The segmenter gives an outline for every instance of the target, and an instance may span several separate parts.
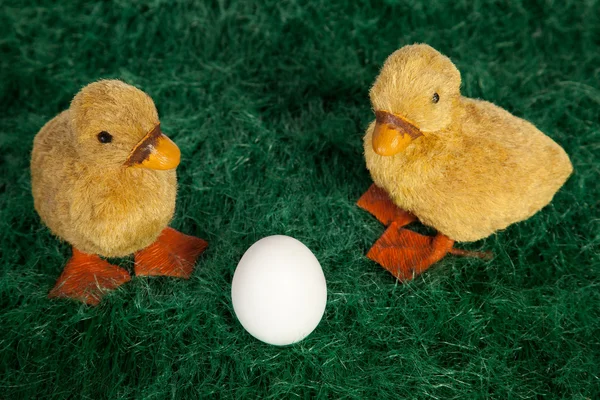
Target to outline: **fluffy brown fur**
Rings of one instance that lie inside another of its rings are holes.
[[[460,73],[449,59],[427,45],[418,44],[404,47],[392,54],[386,61],[370,92],[373,109],[391,113],[406,119],[420,129],[424,136],[414,140],[405,150],[393,156],[380,156],[374,152],[372,140],[375,121],[368,127],[364,140],[366,164],[376,185],[386,190],[396,205],[416,215],[422,223],[432,227],[456,241],[474,241],[484,238],[513,223],[527,219],[549,203],[557,190],[561,187],[572,172],[572,165],[564,150],[530,123],[513,115],[489,102],[462,97],[460,93]],[[434,93],[439,93],[439,103],[433,103],[432,97]]]
[[[109,257],[125,256],[152,244],[173,217],[176,195],[176,170],[160,171],[143,168],[123,167],[134,146],[160,121],[152,99],[142,91],[117,80],[104,80],[87,85],[74,98],[69,109],[61,113],[46,124],[35,137],[31,165],[34,206],[44,222],[53,233],[83,252]],[[113,137],[112,143],[99,143],[97,136],[102,131],[109,132]]]

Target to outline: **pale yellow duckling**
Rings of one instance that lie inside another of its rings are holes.
[[[61,113],[46,124],[35,137],[31,162],[32,186],[35,207],[43,221],[55,235],[73,245],[73,255],[51,293],[50,297],[69,297],[91,304],[97,304],[105,292],[131,279],[126,270],[110,264],[99,257],[121,257],[135,253],[135,271],[137,275],[164,275],[189,277],[196,259],[206,246],[206,241],[185,235],[167,227],[174,213],[177,187],[175,170],[180,160],[179,148],[161,132],[157,111],[151,98],[143,92],[118,80],[104,80],[87,85],[74,98],[69,109]]]
[[[482,239],[514,223],[528,218],[547,205],[572,172],[571,162],[562,148],[530,123],[513,115],[489,102],[462,97],[460,93],[461,80],[459,71],[449,59],[427,45],[419,44],[403,47],[388,57],[369,94],[377,119],[368,127],[364,140],[365,160],[375,185],[359,200],[359,205],[375,214],[382,222],[391,226],[369,252],[368,256],[378,262],[400,279],[409,279],[443,257],[447,252],[466,253],[452,248],[454,241],[465,242]],[[434,228],[440,233],[433,239],[401,228],[416,218],[424,224]]]

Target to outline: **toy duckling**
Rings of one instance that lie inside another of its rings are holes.
[[[180,161],[180,150],[161,130],[157,111],[151,98],[143,92],[118,80],[102,80],[85,86],[73,99],[70,108],[46,123],[35,137],[31,161],[32,187],[35,208],[42,220],[54,234],[72,245],[73,254],[49,296],[71,298],[93,305],[98,304],[104,294],[130,280],[130,275],[125,269],[112,265],[99,257],[122,257],[135,253],[135,275],[161,275],[188,278],[198,257],[208,245],[204,240],[182,234],[167,226],[173,216],[176,197],[176,168]]]
[[[459,71],[449,59],[428,45],[418,44],[403,47],[389,56],[369,93],[376,120],[369,125],[364,138],[364,154],[374,185],[358,200],[358,205],[370,212],[388,228],[366,255],[381,265],[400,280],[412,279],[448,253],[484,257],[488,254],[469,252],[454,248],[454,243],[476,241],[519,221],[525,220],[547,205],[572,172],[572,165],[564,150],[530,123],[489,102],[462,97],[460,91],[461,79]],[[416,219],[438,231],[435,237],[424,236],[403,228]]]

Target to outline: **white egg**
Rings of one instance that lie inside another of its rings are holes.
[[[327,291],[325,278],[319,262],[312,252],[301,242],[289,236],[277,235],[263,238],[255,243],[245,252],[238,265],[234,274],[231,292],[234,311],[242,326],[254,337],[264,342],[275,345],[287,345],[300,341],[310,334],[318,325],[324,313],[327,299]]]

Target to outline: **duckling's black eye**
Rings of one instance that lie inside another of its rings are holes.
[[[432,101],[434,103],[438,103],[440,98],[437,92],[433,94]]]
[[[112,140],[112,135],[109,133],[105,131],[101,131],[97,136],[99,142],[104,144],[106,143],[110,143]]]

